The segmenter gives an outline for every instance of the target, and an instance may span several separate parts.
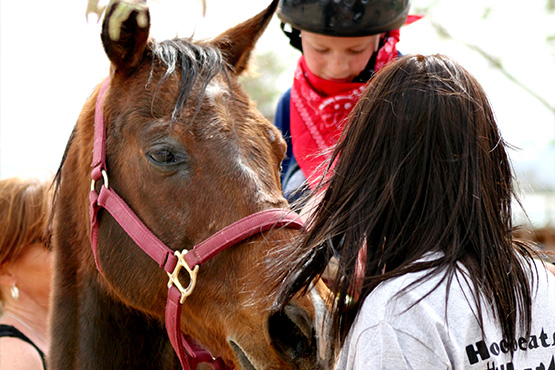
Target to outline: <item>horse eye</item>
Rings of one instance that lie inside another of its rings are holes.
[[[166,149],[161,149],[151,152],[149,155],[151,159],[159,164],[174,164],[178,162],[178,159],[170,150]]]

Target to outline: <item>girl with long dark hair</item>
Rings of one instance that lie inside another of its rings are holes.
[[[491,107],[483,88],[469,72],[448,57],[415,55],[400,58],[376,74],[350,116],[349,123],[330,159],[329,178],[320,185],[320,198],[307,223],[307,231],[300,243],[299,254],[281,262],[294,265],[282,286],[279,304],[283,305],[294,293],[308,289],[316,277],[320,277],[334,255],[338,260],[338,268],[332,281],[331,338],[330,345],[339,355],[337,369],[555,369],[555,277],[548,272],[530,247],[512,238],[511,204],[514,193],[511,165]]]

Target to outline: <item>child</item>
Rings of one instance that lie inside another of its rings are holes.
[[[396,44],[399,40],[399,27],[405,23],[410,5],[410,0],[345,0],[335,1],[305,0],[281,0],[278,10],[278,16],[282,21],[282,28],[290,40],[291,45],[302,51],[294,79],[293,87],[283,94],[278,104],[275,119],[276,126],[280,129],[288,144],[287,155],[282,164],[282,190],[290,201],[297,195],[294,191],[304,184],[305,178],[314,179],[317,175],[311,176],[326,157],[330,148],[335,144],[342,130],[344,120],[360,96],[366,83],[375,72],[398,56]],[[285,23],[292,28],[287,32]],[[411,17],[408,24],[418,18]]]
[[[514,194],[512,169],[487,96],[475,78],[453,60],[441,55],[402,57],[381,70],[372,80],[349,118],[349,125],[330,158],[335,173],[316,191],[322,191],[322,199],[311,216],[297,256],[290,256],[279,262],[289,270],[278,305],[283,305],[295,292],[308,288],[313,280],[321,275],[330,258],[338,253],[338,269],[332,285],[333,297],[331,316],[331,344],[340,354],[336,369],[546,369],[555,367],[555,276],[547,272],[543,263],[532,260],[532,249],[512,237],[511,202]]]

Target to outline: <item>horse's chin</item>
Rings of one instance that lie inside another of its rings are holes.
[[[241,368],[241,370],[257,370],[255,366],[252,364],[250,360],[246,354],[238,344],[232,340],[229,340],[230,345],[238,361]]]

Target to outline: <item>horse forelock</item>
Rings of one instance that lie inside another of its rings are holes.
[[[201,87],[195,106],[196,106],[194,117],[199,109],[207,87],[215,76],[222,72],[226,73],[225,63],[220,50],[210,44],[194,43],[186,39],[174,39],[157,42],[153,42],[151,46],[152,56],[152,65],[149,79],[151,79],[153,74],[155,64],[159,61],[165,66],[166,70],[158,84],[157,91],[163,83],[176,73],[180,74],[180,78],[176,102],[172,114],[172,120],[175,120],[182,110],[189,97],[192,93],[197,81],[200,81]]]

